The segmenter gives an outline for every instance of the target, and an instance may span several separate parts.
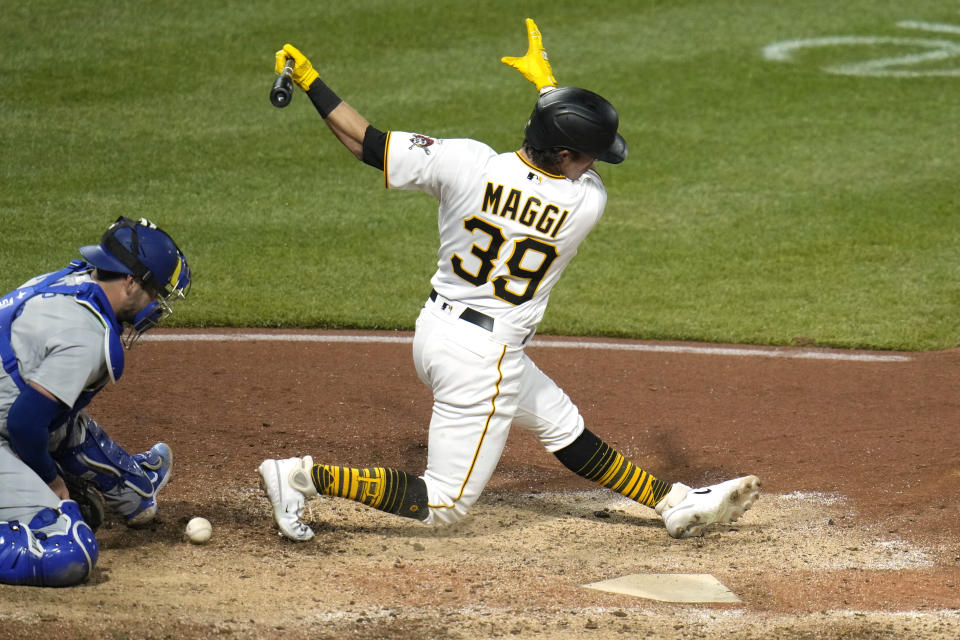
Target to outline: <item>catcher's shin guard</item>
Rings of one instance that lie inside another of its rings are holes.
[[[117,444],[89,416],[78,417],[77,428],[82,429],[82,434],[78,433],[52,455],[65,475],[84,479],[95,485],[112,511],[124,517],[129,525],[136,526],[149,522],[157,512],[155,495],[172,477],[172,452],[166,444],[159,443],[143,454],[131,455]]]
[[[58,510],[47,508],[42,510],[26,525],[19,522],[0,522],[0,584],[58,587],[71,586],[85,581],[98,559],[98,545],[92,531],[82,519],[79,507],[72,501],[62,501]]]

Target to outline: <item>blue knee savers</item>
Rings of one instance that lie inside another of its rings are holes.
[[[0,584],[60,587],[75,585],[86,579],[98,559],[98,546],[92,531],[82,518],[78,505],[69,499],[60,504],[59,510],[47,508],[42,510],[26,525],[16,521],[0,523]],[[63,533],[48,533],[40,530],[55,524],[61,521],[57,527]]]

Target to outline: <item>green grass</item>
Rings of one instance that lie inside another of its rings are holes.
[[[504,152],[517,147],[535,95],[532,87],[498,59],[526,51],[524,17],[536,18],[560,82],[598,90],[617,105],[632,154],[623,165],[601,168],[610,193],[606,214],[556,288],[540,332],[766,344],[810,343],[843,347],[922,350],[960,345],[960,209],[957,195],[960,77],[874,78],[828,75],[823,66],[914,52],[887,46],[805,49],[787,63],[764,60],[761,50],[771,42],[836,35],[927,37],[960,42],[960,36],[896,27],[903,19],[960,25],[960,7],[939,2],[846,2],[686,1],[471,3],[379,1],[298,5],[283,11],[267,3],[193,2],[81,2],[3,2],[0,40],[0,290],[10,290],[31,275],[66,263],[118,215],[145,216],[162,224],[182,245],[195,272],[194,293],[173,318],[177,326],[411,328],[436,261],[436,204],[428,195],[385,191],[380,173],[357,162],[332,138],[302,93],[283,111],[268,103],[274,50],[291,41],[307,53],[328,83],[379,127],[482,140]],[[960,57],[915,68],[959,69]]]

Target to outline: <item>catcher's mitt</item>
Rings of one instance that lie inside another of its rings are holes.
[[[102,523],[105,517],[105,505],[102,495],[92,482],[82,478],[66,475],[62,476],[70,494],[70,498],[78,504],[84,520],[94,533]]]

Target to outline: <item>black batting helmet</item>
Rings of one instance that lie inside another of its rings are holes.
[[[546,92],[540,96],[525,128],[526,141],[538,149],[566,148],[584,153],[604,162],[618,164],[626,158],[628,151],[627,142],[617,132],[619,120],[616,110],[606,99],[590,91],[574,87],[562,87]]]

